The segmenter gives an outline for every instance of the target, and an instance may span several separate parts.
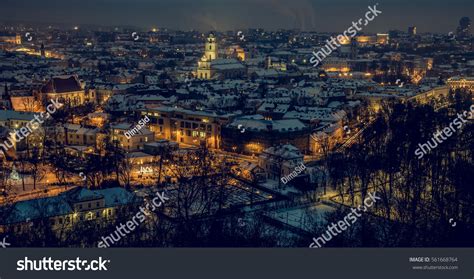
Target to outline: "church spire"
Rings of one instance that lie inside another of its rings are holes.
[[[5,83],[4,92],[2,96],[2,100],[1,105],[2,109],[11,109],[12,107],[9,91],[8,93],[8,87],[7,83]]]
[[[10,100],[10,96],[9,96],[7,83],[5,83],[4,86],[4,94],[2,96],[3,99],[6,100]]]
[[[45,58],[45,48],[44,43],[41,43],[40,52],[42,58]]]

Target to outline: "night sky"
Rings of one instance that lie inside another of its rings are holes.
[[[382,13],[363,30],[369,32],[385,32],[391,29],[406,30],[407,26],[416,25],[418,33],[427,32],[445,33],[455,30],[461,17],[467,16],[474,20],[474,0],[452,0],[448,1],[430,0],[375,0],[371,1],[349,0],[62,0],[0,0],[0,20],[51,23],[61,23],[73,25],[89,24],[98,25],[136,26],[148,29],[152,27],[179,29],[184,30],[196,29],[204,31],[213,30],[236,30],[251,27],[260,27],[272,30],[279,28],[299,28],[305,31],[326,31],[341,32],[351,25],[352,20],[356,20],[365,14],[368,5],[379,3],[378,8]]]

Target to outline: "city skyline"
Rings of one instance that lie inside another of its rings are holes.
[[[207,31],[212,30],[223,31],[250,28],[262,28],[270,30],[281,29],[298,29],[302,31],[337,32],[344,29],[359,14],[365,11],[368,5],[379,3],[379,7],[383,13],[383,17],[366,28],[366,33],[386,32],[393,29],[405,30],[410,26],[417,26],[419,33],[429,32],[444,33],[455,31],[461,17],[474,17],[474,5],[472,1],[457,0],[448,2],[444,1],[425,1],[414,3],[410,1],[378,1],[372,2],[339,0],[333,1],[299,0],[288,2],[281,0],[255,0],[237,1],[233,0],[215,1],[163,1],[141,0],[135,1],[123,0],[113,1],[109,0],[91,1],[59,1],[49,0],[40,2],[29,0],[16,1],[4,0],[0,16],[4,21],[69,25],[132,26],[148,29],[155,27],[182,30],[192,30]]]
[[[338,278],[471,278],[474,270],[470,263],[474,257],[474,0],[39,0],[0,0],[0,252],[0,278],[32,278],[40,273],[57,279],[67,273],[69,277],[110,278],[151,277],[189,278],[201,272],[207,279],[223,270],[219,277],[252,278],[325,277]]]

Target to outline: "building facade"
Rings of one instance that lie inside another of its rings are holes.
[[[450,78],[447,80],[447,84],[450,88],[451,89],[455,90],[453,89],[465,88],[471,91],[474,91],[474,77],[461,77],[458,76]]]
[[[267,178],[277,180],[283,177],[288,175],[294,171],[296,167],[304,163],[304,157],[302,153],[294,146],[290,144],[285,145],[280,145],[268,148],[264,150],[258,159],[258,165],[264,170],[267,175]]]
[[[6,43],[10,44],[21,45],[22,41],[21,35],[19,34],[0,34],[0,42]]]
[[[150,119],[149,127],[157,139],[164,139],[188,145],[199,146],[203,144],[210,148],[220,149],[222,144],[221,133],[221,127],[229,122],[233,115],[219,115],[212,113],[182,109],[165,107],[149,108],[142,112],[142,116],[147,115]]]
[[[42,98],[48,100],[54,99],[58,99],[62,103],[67,103],[72,106],[77,106],[81,105],[85,102],[86,98],[86,94],[84,89],[81,83],[76,75],[72,75],[68,76],[61,76],[53,77],[41,88],[40,93]]]
[[[199,79],[208,80],[216,78],[238,78],[244,76],[247,72],[247,68],[237,59],[245,59],[245,56],[241,47],[239,50],[235,49],[236,58],[218,58],[218,45],[216,39],[213,34],[210,34],[206,41],[205,46],[205,50],[204,54],[200,60],[198,61],[198,65],[196,73],[196,77]]]
[[[22,201],[13,204],[12,208],[3,220],[0,220],[0,232],[15,233],[29,233],[32,226],[36,224],[46,224],[58,235],[74,228],[74,226],[83,222],[95,222],[99,225],[113,221],[122,209],[140,202],[140,199],[133,194],[122,188],[111,188],[92,191],[81,187],[77,187],[56,196]]]
[[[111,140],[114,141],[118,141],[119,147],[127,151],[134,151],[143,150],[145,144],[149,143],[154,141],[155,137],[154,133],[147,128],[143,127],[135,134],[129,137],[125,134],[134,128],[136,126],[128,123],[121,123],[119,124],[111,125],[111,135],[112,133]]]
[[[300,150],[305,153],[309,151],[309,141],[310,129],[300,121],[296,119],[272,120],[265,120],[263,118],[257,119],[239,118],[222,128],[222,140],[223,142],[222,149],[231,152],[235,152],[252,155],[257,155],[261,153],[266,149],[277,145],[292,144]]]

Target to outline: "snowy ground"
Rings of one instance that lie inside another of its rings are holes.
[[[320,224],[324,224],[327,222],[326,215],[336,210],[334,208],[324,204],[319,203],[315,205],[309,204],[306,206],[284,209],[269,213],[265,214],[273,219],[283,223],[306,231],[311,232],[313,227],[316,223]]]
[[[269,179],[265,182],[258,185],[262,187],[263,187],[286,196],[291,195],[291,194],[295,195],[300,193],[300,191],[294,187],[290,185],[281,183],[280,187],[278,181]]]

